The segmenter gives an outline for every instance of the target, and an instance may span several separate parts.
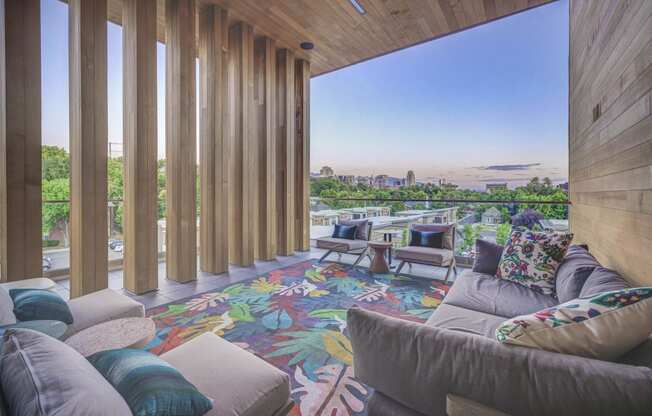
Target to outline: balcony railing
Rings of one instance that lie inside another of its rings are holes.
[[[408,230],[410,225],[415,223],[438,224],[457,224],[455,252],[459,264],[471,264],[475,255],[475,240],[479,238],[504,244],[508,237],[512,227],[512,218],[538,229],[563,232],[568,230],[568,213],[569,201],[512,200],[490,199],[399,199],[325,198],[311,197],[311,240],[331,234],[335,224],[342,220],[368,218],[373,224],[372,240],[387,240],[391,238],[393,246],[397,248],[408,244]]]

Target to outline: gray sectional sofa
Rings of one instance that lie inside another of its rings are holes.
[[[602,267],[584,247],[572,245],[557,272],[557,297],[542,295],[520,285],[499,279],[491,275],[467,270],[458,277],[442,303],[425,324],[414,323],[355,308],[349,311],[348,326],[353,346],[355,376],[375,390],[369,404],[369,416],[433,416],[446,415],[446,395],[456,395],[511,415],[652,415],[652,338],[615,362],[610,362],[499,343],[494,336],[495,329],[508,318],[534,312],[579,297],[628,287],[628,283],[616,273]]]

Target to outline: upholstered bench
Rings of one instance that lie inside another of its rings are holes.
[[[292,409],[293,403],[290,398],[290,383],[288,375],[254,355],[212,333],[205,333],[170,351],[161,355],[161,358],[173,366],[203,394],[214,400],[214,408],[205,416],[285,416]]]

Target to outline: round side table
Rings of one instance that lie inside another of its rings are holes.
[[[98,352],[115,349],[130,348],[142,348],[146,345],[154,338],[156,330],[155,325],[153,320],[149,318],[125,318],[110,321],[99,324],[83,330],[66,339],[65,343],[73,348],[86,357]]]
[[[385,258],[385,252],[390,249],[391,251],[392,243],[388,242],[379,242],[373,241],[368,243],[368,246],[374,250],[374,256],[371,262],[369,269],[372,273],[389,273],[389,267],[387,262]]]

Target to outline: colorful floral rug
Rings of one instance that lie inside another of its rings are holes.
[[[352,350],[346,326],[346,310],[355,305],[388,315],[418,322],[425,321],[447,293],[449,286],[441,282],[428,279],[397,277],[391,274],[373,275],[337,264],[318,265],[312,260],[270,272],[256,278],[151,309],[147,312],[157,323],[157,336],[148,347],[153,353],[161,354],[207,331],[213,332],[261,357],[290,375],[292,382],[292,396],[297,404],[290,415],[315,416],[366,415],[366,400],[372,391],[367,387],[354,379],[352,366]]]

